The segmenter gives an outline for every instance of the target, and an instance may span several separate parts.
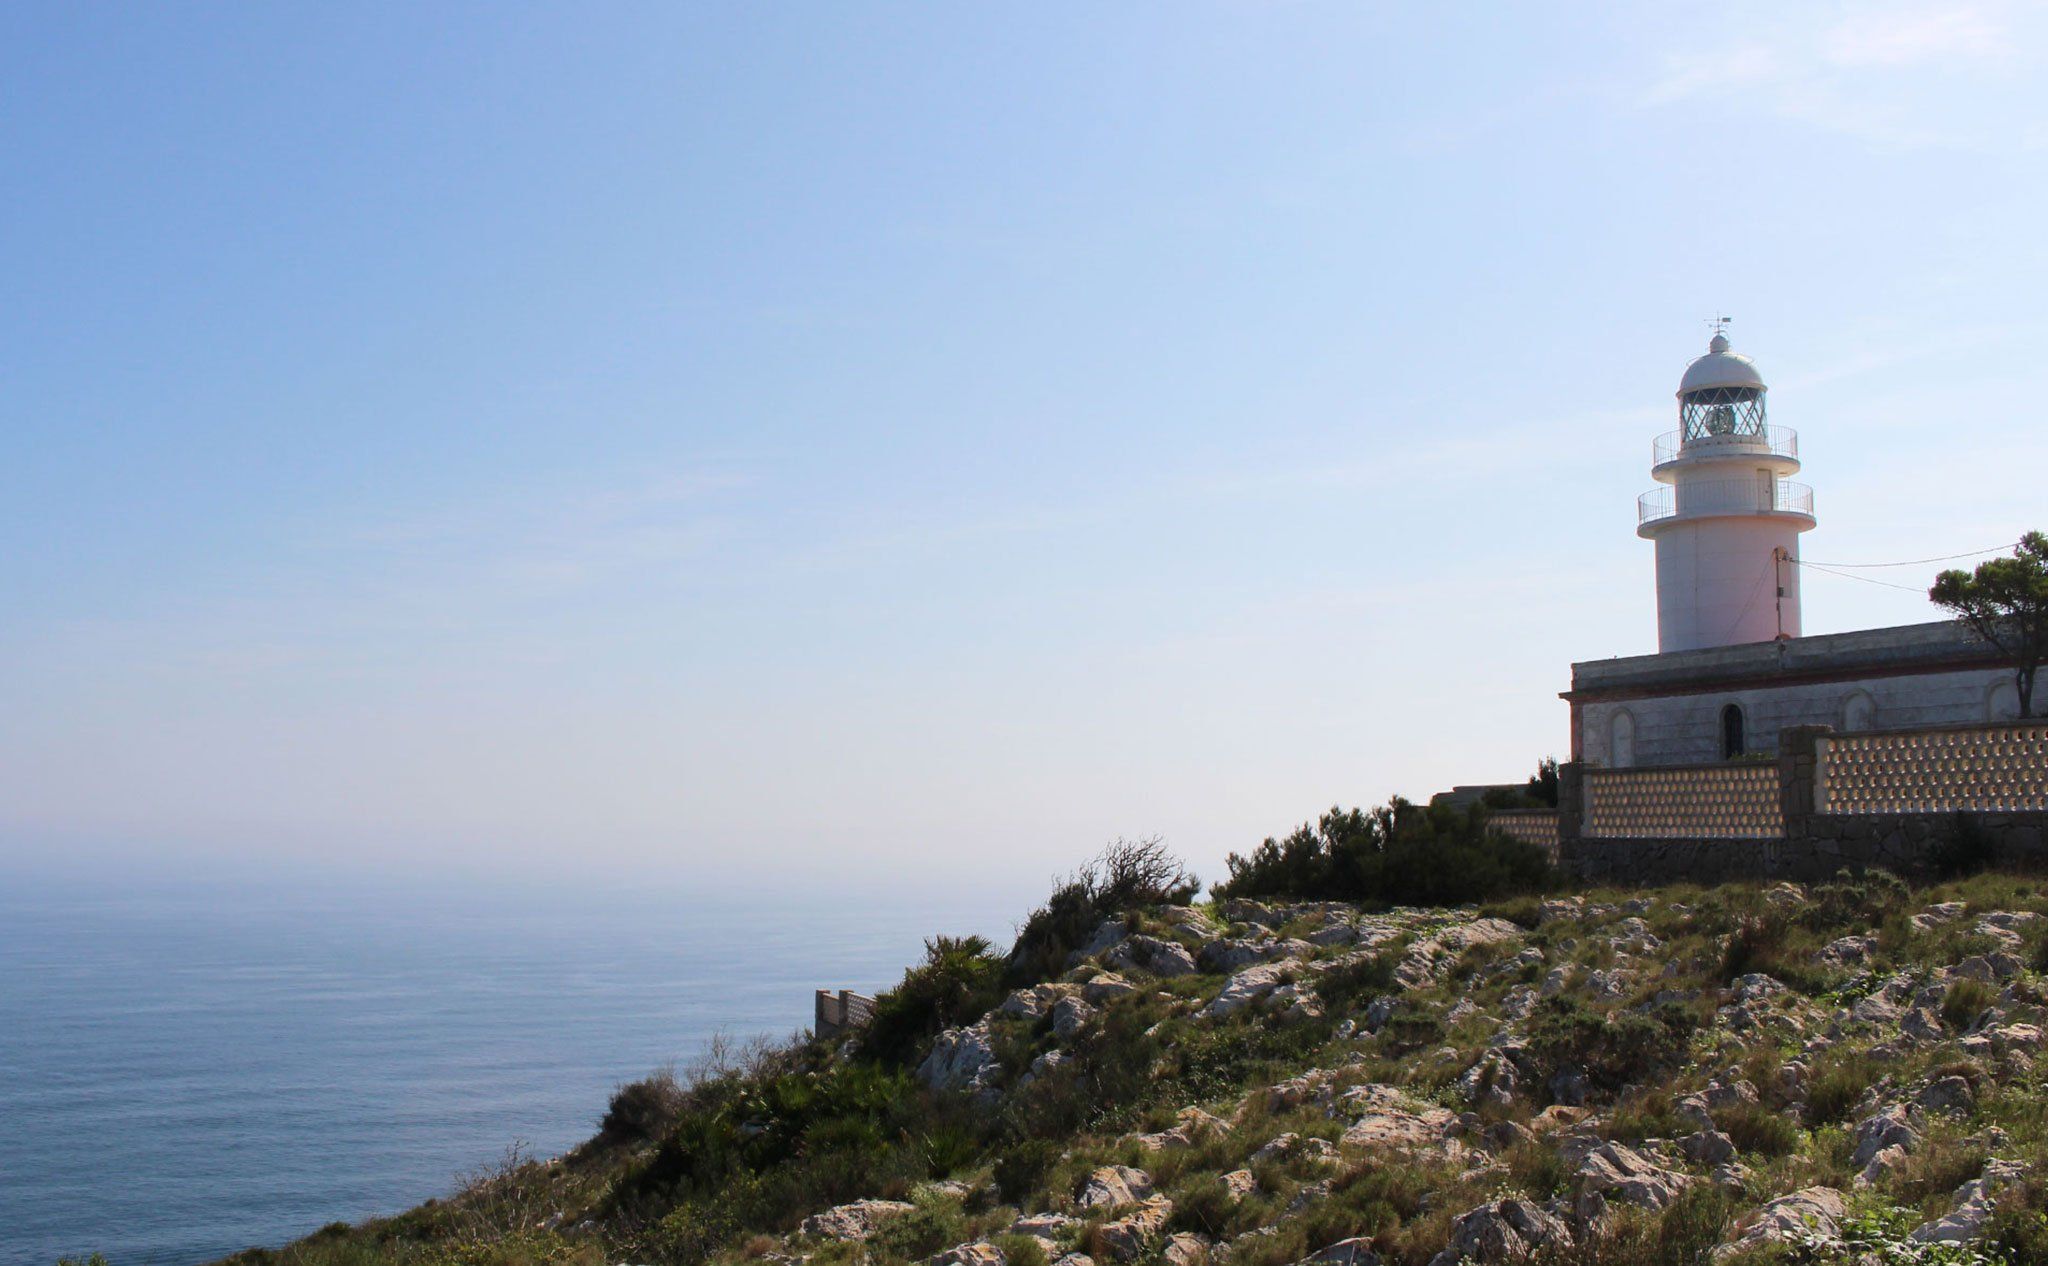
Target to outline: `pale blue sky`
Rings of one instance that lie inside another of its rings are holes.
[[[2021,5],[1683,5],[1654,6],[928,5],[10,6],[0,11],[0,540],[0,860],[160,866],[255,859],[607,874],[1045,876],[1116,835],[1163,833],[1202,868],[1326,806],[1512,776],[1564,745],[1568,661],[1654,649],[1650,548],[1631,529],[1677,376],[1719,309],[1771,380],[1773,419],[1800,429],[1821,518],[1808,558],[1871,562],[1985,546],[2048,524],[2041,401],[2048,137],[2042,20]],[[1915,594],[1811,576],[1806,619],[1814,632],[1933,618]]]

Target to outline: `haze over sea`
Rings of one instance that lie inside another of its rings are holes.
[[[373,887],[321,879],[258,886],[128,880],[88,883],[0,877],[0,1266],[50,1266],[60,1255],[104,1252],[115,1266],[179,1266],[302,1235],[326,1223],[397,1211],[450,1190],[460,1174],[496,1162],[516,1140],[547,1156],[589,1137],[612,1089],[672,1060],[688,1063],[713,1033],[782,1035],[809,1024],[813,987],[879,988],[893,981],[934,931],[1007,937],[1034,895],[1018,889],[943,894],[878,884],[872,892],[549,889],[444,884]]]

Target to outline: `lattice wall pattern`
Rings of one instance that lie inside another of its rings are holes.
[[[1559,812],[1553,809],[1497,811],[1488,818],[1488,826],[1510,837],[1542,848],[1554,856],[1559,844]]]
[[[1892,814],[2048,810],[2048,725],[2013,725],[1950,730],[1823,737],[1816,744],[1815,809],[1828,814]]]
[[[1591,837],[1697,839],[1720,838],[1775,838],[1784,835],[1778,768],[1774,763],[1737,763],[1729,765],[1638,769],[1587,769],[1584,776],[1582,833]]]

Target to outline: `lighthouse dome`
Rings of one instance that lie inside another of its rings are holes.
[[[1767,389],[1761,375],[1750,358],[1730,351],[1727,337],[1717,333],[1712,339],[1708,353],[1692,361],[1685,370],[1678,391],[1681,396],[1712,389],[1729,389],[1761,393]]]

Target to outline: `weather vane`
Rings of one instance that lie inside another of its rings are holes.
[[[1732,322],[1733,318],[1726,315],[1719,315],[1706,321],[1715,335],[1724,335],[1727,326]]]

